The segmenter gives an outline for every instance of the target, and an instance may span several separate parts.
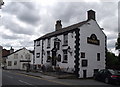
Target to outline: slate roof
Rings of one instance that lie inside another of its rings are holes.
[[[76,24],[74,24],[70,26],[60,29],[56,31],[52,32],[40,37],[41,38],[39,38],[33,41],[36,41],[42,39],[48,38],[56,35],[61,34],[65,32],[67,32],[75,29],[83,25],[89,21],[87,19],[86,21],[80,22]]]

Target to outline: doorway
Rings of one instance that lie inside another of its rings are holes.
[[[56,66],[56,50],[53,49],[52,52],[52,65],[55,66]]]
[[[83,78],[86,78],[87,76],[87,70],[83,70]]]

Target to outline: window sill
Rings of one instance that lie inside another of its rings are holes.
[[[67,61],[63,61],[62,63],[69,63]]]
[[[68,46],[68,44],[63,44],[65,45],[61,45],[64,46]]]
[[[47,47],[48,50],[50,47]]]
[[[81,66],[84,67],[88,67],[86,66]]]

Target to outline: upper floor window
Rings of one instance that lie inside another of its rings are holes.
[[[58,51],[60,48],[60,43],[58,42],[54,42],[54,46]]]
[[[100,53],[97,53],[97,61],[100,61]]]
[[[67,50],[63,50],[63,63],[67,63],[68,59],[68,55]]]
[[[85,53],[83,52],[81,52],[81,58],[85,58]]]
[[[63,41],[64,44],[62,45],[68,45],[68,34],[64,34]]]
[[[47,42],[47,48],[50,48],[51,43],[51,39],[49,38]]]
[[[30,60],[30,54],[27,53],[25,56],[26,59]]]
[[[40,46],[40,41],[36,41],[36,45],[39,46]]]
[[[18,59],[18,54],[14,54],[14,59]]]
[[[36,53],[36,58],[40,58],[40,53]]]

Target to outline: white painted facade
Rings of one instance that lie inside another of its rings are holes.
[[[80,35],[80,48],[79,46],[80,50],[80,54],[81,52],[85,52],[85,58],[82,58],[80,56],[82,55],[79,55],[80,61],[79,60],[80,66],[79,65],[80,70],[79,73],[80,77],[83,77],[83,70],[87,70],[87,75],[88,77],[92,77],[94,72],[94,69],[104,69],[105,67],[105,42],[106,44],[105,39],[105,35],[101,29],[98,25],[96,21],[92,20],[89,21],[84,25],[80,27],[80,33],[79,31]],[[90,44],[87,43],[87,37],[89,37],[92,35],[90,34],[95,34],[100,41],[100,45],[96,45]],[[81,67],[81,64],[82,60],[83,60],[86,59],[88,60],[88,66],[86,67]],[[97,53],[100,53],[100,61],[97,61]]]
[[[26,66],[28,63],[27,61],[32,61],[30,62],[29,62],[29,64],[33,64],[33,55],[34,54],[30,53],[30,51],[25,48],[21,48],[23,49],[20,49],[14,52],[7,57],[6,61],[7,65],[7,69],[13,69],[26,70],[27,68],[27,66]],[[11,64],[8,63],[11,62]],[[15,62],[16,62],[16,63],[15,64]]]
[[[62,29],[63,30],[55,30],[57,31],[53,32],[55,34],[51,34],[51,33],[45,36],[39,38],[34,41],[35,55],[34,58],[35,58],[34,63],[36,65],[40,65],[45,64],[43,65],[50,64],[51,64],[56,67],[58,64],[62,71],[74,73],[76,74],[78,78],[85,78],[92,77],[94,72],[97,70],[106,68],[105,67],[106,50],[106,36],[102,30],[97,23],[94,17],[88,14],[89,16],[87,21],[79,23],[76,28],[76,24],[74,27],[74,25],[66,28],[62,28]],[[55,47],[54,44],[55,41],[53,40],[56,38],[60,40],[59,43],[60,43],[59,47],[59,50],[56,50],[56,56],[58,59],[58,54],[62,55],[61,56],[61,61],[59,62],[57,61],[55,65],[52,64],[52,61],[48,62],[47,59],[47,51],[50,51],[50,55],[52,58],[53,48]],[[93,42],[97,40],[98,42],[97,44],[87,43],[88,39],[86,38],[90,37],[88,38],[92,37],[93,34]],[[63,50],[67,50],[67,62],[63,62]],[[67,32],[68,38],[68,45],[64,46],[64,36]],[[50,48],[47,48],[48,40],[50,37]],[[81,63],[83,62],[83,60],[87,61],[87,65],[86,63],[85,66],[82,66],[85,64]],[[84,58],[81,58],[82,53],[84,53]],[[36,57],[38,52],[39,54],[40,52],[40,56],[38,57]],[[39,42],[40,40],[40,44],[38,47],[37,45]],[[63,29],[68,29],[69,30],[65,31]],[[69,29],[71,28],[73,28],[74,29]],[[93,14],[95,17],[94,13]],[[99,60],[98,58],[99,56]],[[61,27],[61,24],[60,25]]]

